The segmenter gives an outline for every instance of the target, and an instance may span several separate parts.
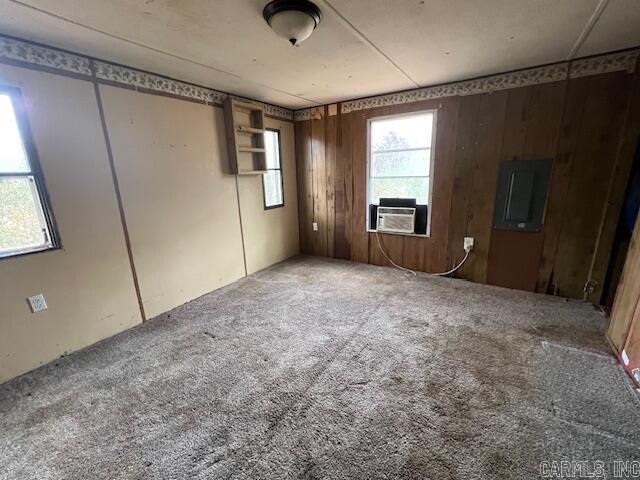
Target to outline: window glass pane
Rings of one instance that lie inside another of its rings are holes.
[[[32,249],[51,245],[45,238],[43,231],[44,226],[41,220],[43,215],[39,199],[35,187],[33,177],[0,177],[0,256],[12,252]]]
[[[413,148],[423,148],[431,146],[431,140],[433,120],[433,113],[377,120],[371,122],[371,152]]]
[[[278,136],[278,132],[274,131],[267,130],[264,135],[265,139],[266,161],[268,169],[276,168],[280,168],[279,147]]]
[[[263,181],[265,197],[265,205],[269,207],[283,204],[283,196],[282,185],[281,170],[269,170],[263,177]]]
[[[0,94],[0,173],[24,173],[30,171],[29,165],[19,131],[10,96],[6,94]]]
[[[375,177],[423,176],[428,176],[430,169],[430,149],[422,149],[397,152],[383,153],[372,153],[371,157],[370,176]]]
[[[415,198],[418,204],[428,204],[428,187],[429,177],[404,177],[400,178],[370,178],[370,203],[379,204],[379,198]]]

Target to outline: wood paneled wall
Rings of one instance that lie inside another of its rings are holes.
[[[640,114],[629,105],[640,85],[638,73],[618,72],[471,96],[452,97],[362,110],[341,114],[339,104],[316,108],[310,120],[296,122],[296,135],[301,249],[305,253],[346,259],[380,265],[389,263],[380,255],[375,236],[366,232],[366,160],[367,118],[438,108],[433,188],[431,237],[425,238],[380,234],[384,247],[393,260],[409,268],[432,273],[445,270],[456,264],[464,253],[462,245],[464,235],[475,237],[475,250],[457,276],[474,281],[582,299],[585,283],[591,278],[592,291],[587,298],[599,303],[623,195],[638,137],[637,118]],[[526,159],[552,158],[554,162],[543,231],[538,233],[500,231],[492,229],[493,209],[500,161],[513,158]],[[315,221],[318,225],[317,232],[311,227]]]
[[[640,300],[640,222],[636,222],[636,224],[629,248],[619,287],[616,296],[607,332],[607,337],[616,351],[622,351],[628,342],[630,332],[635,330],[634,335],[633,349],[638,354],[634,361],[640,366],[640,321],[637,321],[640,314],[638,307]]]

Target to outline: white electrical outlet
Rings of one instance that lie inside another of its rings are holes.
[[[313,222],[312,225],[313,231],[318,231],[318,224],[317,222]]]
[[[469,252],[473,250],[474,242],[474,238],[472,237],[464,237],[464,250]]]
[[[34,313],[44,310],[48,308],[44,298],[43,294],[39,294],[34,296],[28,297],[28,301],[33,314]]]

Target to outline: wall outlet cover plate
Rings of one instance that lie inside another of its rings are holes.
[[[474,245],[474,238],[472,237],[464,237],[464,241],[463,245],[465,250],[469,249],[472,250]]]
[[[625,350],[622,350],[621,354],[621,358],[625,366],[628,366],[629,364],[629,359],[627,355]]]
[[[43,294],[39,294],[34,296],[28,297],[28,301],[33,314],[34,313],[44,310],[48,308],[44,298]]]

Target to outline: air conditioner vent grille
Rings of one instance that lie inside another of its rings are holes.
[[[414,233],[415,225],[415,208],[391,207],[378,207],[378,215],[377,230],[381,232],[406,233],[410,234]]]
[[[409,215],[414,215],[416,209],[412,208],[392,207],[378,207],[378,214],[386,214]]]

